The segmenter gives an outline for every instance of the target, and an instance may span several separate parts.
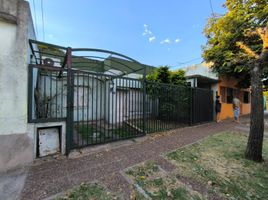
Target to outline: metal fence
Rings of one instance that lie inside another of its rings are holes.
[[[70,49],[57,46],[57,50],[57,54],[62,54],[62,50],[66,52],[66,56],[61,56],[59,60],[60,66],[49,66],[41,59],[33,64],[29,64],[28,111],[28,121],[33,123],[36,122],[43,122],[66,121],[66,140],[67,152],[71,149],[141,136],[150,133],[163,131],[199,123],[208,122],[213,120],[213,104],[212,91],[203,89],[186,87],[176,85],[152,82],[146,81],[145,76],[142,78],[132,78],[121,75],[99,72],[92,70],[87,70],[81,69],[82,65],[89,57],[81,59],[81,56],[77,56],[80,63],[74,61],[69,53]],[[102,62],[97,61],[93,63],[97,69]],[[93,61],[92,58],[88,64],[91,65]],[[128,66],[122,66],[127,69]],[[96,56],[93,58],[101,58]]]
[[[150,133],[163,131],[177,128],[199,123],[208,122],[213,120],[213,107],[212,92],[204,89],[184,87],[168,84],[151,82],[135,79],[120,77],[77,70],[66,71],[61,68],[45,68],[41,66],[29,65],[30,82],[35,83],[29,86],[29,116],[30,122],[60,121],[66,119],[72,130],[67,132],[70,136],[70,144],[71,148],[81,147],[140,136]],[[72,83],[68,89],[67,78],[67,73],[71,74]],[[72,103],[68,108],[68,101]],[[69,90],[71,95],[67,98]]]

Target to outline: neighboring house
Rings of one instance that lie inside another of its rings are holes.
[[[237,82],[238,82],[235,78],[219,76],[215,73],[211,69],[209,64],[205,63],[195,65],[184,68],[187,79],[190,86],[194,87],[210,89],[213,91],[213,95],[214,101],[217,94],[220,95],[220,99],[222,104],[222,108],[220,118],[221,119],[233,118],[233,113],[232,102],[233,98],[237,96],[241,102],[241,115],[250,114],[250,89],[242,89],[237,87]]]

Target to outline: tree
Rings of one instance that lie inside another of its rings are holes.
[[[158,118],[162,120],[175,121],[181,121],[185,119],[183,119],[187,114],[189,110],[189,92],[190,92],[189,88],[185,87],[187,84],[185,74],[186,73],[182,70],[171,71],[168,66],[161,66],[154,71],[145,78],[147,79],[146,86],[146,90],[152,100],[156,101],[158,106]]]
[[[151,74],[147,75],[146,79],[149,81],[161,83],[168,83],[176,85],[185,86],[186,86],[187,81],[186,83],[185,71],[180,69],[173,71],[169,70],[169,67],[167,66],[161,66],[152,72]]]
[[[233,76],[240,79],[239,86],[242,87],[246,87],[250,84],[252,92],[250,132],[248,139],[247,147],[245,153],[246,158],[259,162],[263,160],[262,156],[263,134],[264,121],[263,118],[263,111],[262,80],[263,76],[267,76],[268,67],[268,5],[267,0],[226,0],[225,6],[227,11],[225,15],[214,15],[209,19],[205,28],[204,32],[208,40],[206,45],[203,50],[203,56],[206,61],[212,61],[214,70],[216,71],[221,75]]]

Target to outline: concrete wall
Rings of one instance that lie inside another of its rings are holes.
[[[106,121],[111,124],[121,123],[121,122],[129,119],[133,119],[142,117],[142,108],[143,92],[141,88],[141,81],[137,80],[129,80],[117,78],[111,81],[106,81],[106,101],[105,106],[106,104],[104,116]]]
[[[27,115],[27,69],[30,58],[28,44],[28,38],[35,38],[34,30],[30,12],[29,3],[23,0],[0,0],[0,80],[0,143],[0,171],[4,171],[23,166],[29,163],[33,160],[33,142],[30,135],[28,134]]]
[[[202,64],[199,64],[191,66],[184,68],[183,69],[185,72],[185,76],[201,75],[212,79],[218,79],[218,77],[216,73],[214,73],[210,67],[210,65],[205,63],[200,63]]]

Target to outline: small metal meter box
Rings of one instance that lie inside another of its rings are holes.
[[[38,153],[39,157],[41,157],[58,153],[60,152],[60,128],[58,127],[48,127],[50,128],[46,128],[38,129]]]

